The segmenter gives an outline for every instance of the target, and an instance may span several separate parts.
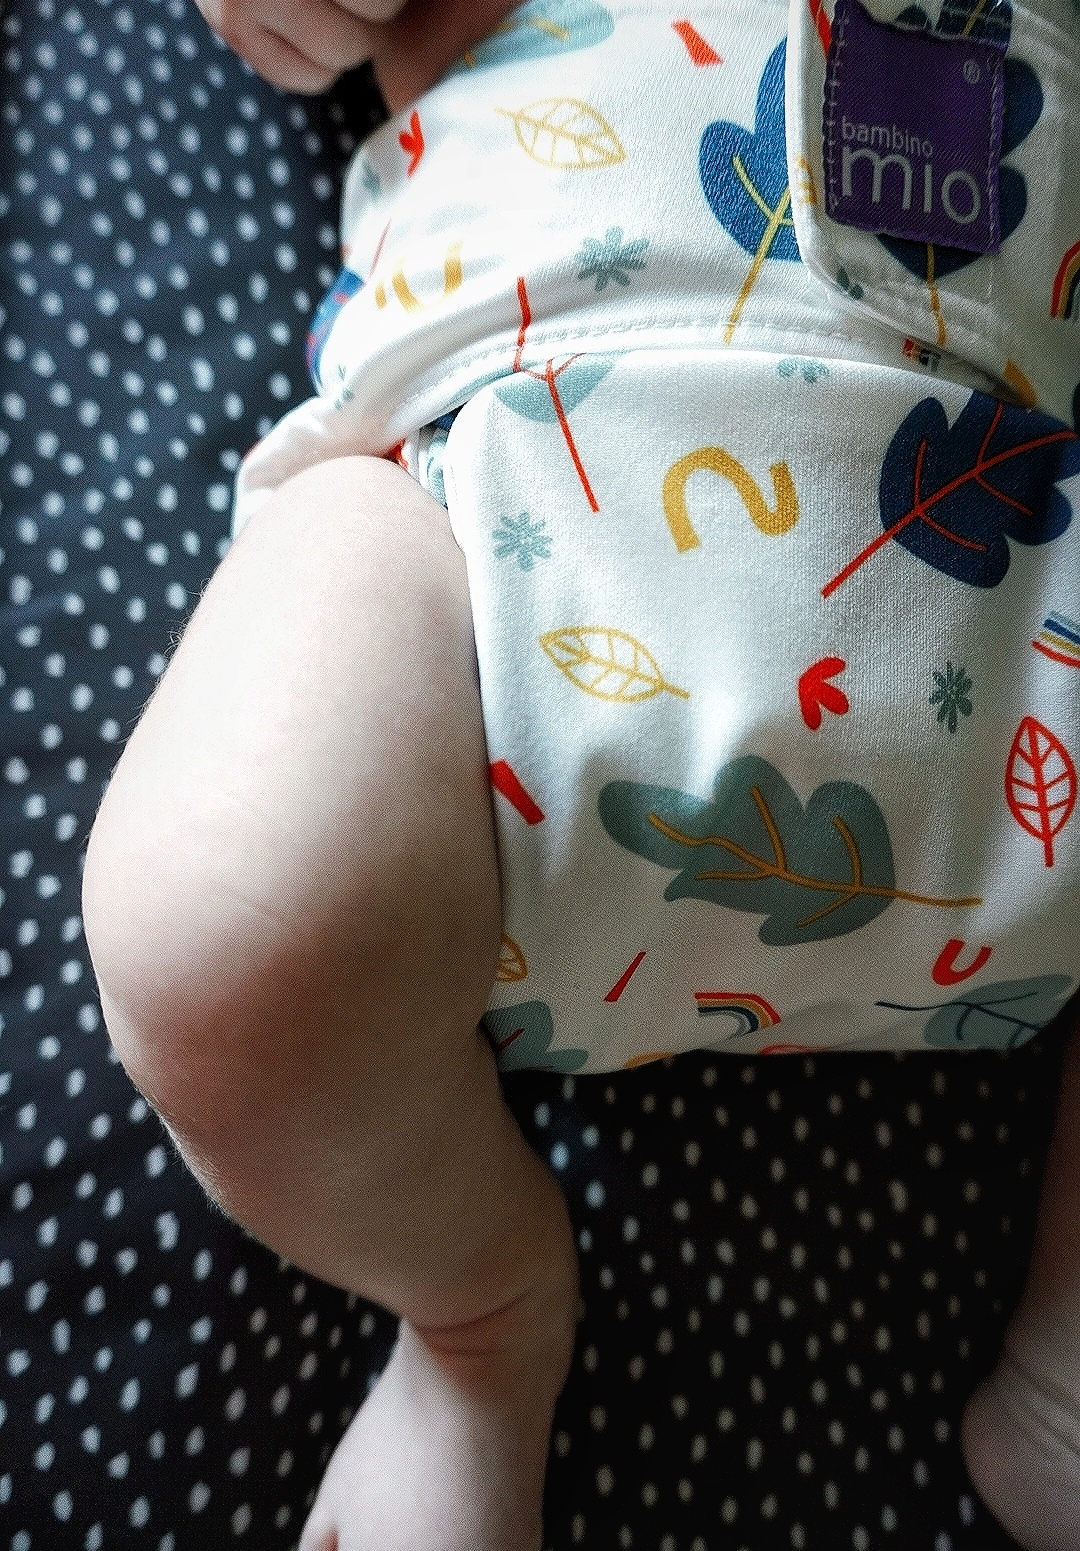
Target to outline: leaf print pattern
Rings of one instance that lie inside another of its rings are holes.
[[[528,967],[524,952],[519,944],[504,932],[501,937],[499,962],[495,978],[498,983],[517,982],[528,977]]]
[[[729,317],[723,338],[730,343],[746,302],[767,259],[800,261],[791,213],[786,154],[784,101],[785,45],[782,41],[768,58],[759,83],[753,133],[730,121],[718,121],[707,126],[699,148],[699,177],[704,195],[715,217],[745,251],[752,255],[752,262]]]
[[[763,944],[786,946],[840,936],[866,925],[896,900],[943,908],[969,907],[982,902],[974,898],[938,899],[896,888],[892,846],[884,817],[868,790],[852,782],[836,781],[818,787],[804,807],[779,771],[758,756],[746,756],[728,763],[718,774],[711,802],[680,791],[628,782],[612,782],[599,793],[598,806],[601,822],[617,843],[677,873],[664,892],[664,899],[695,898],[766,917],[758,933]]]
[[[547,98],[515,111],[496,109],[512,120],[519,144],[530,157],[541,164],[558,170],[583,170],[611,166],[625,159],[625,151],[615,132],[603,117],[587,103],[571,98]]]
[[[519,366],[513,376],[500,381],[495,389],[496,397],[508,408],[528,419],[547,424],[560,424],[584,399],[611,370],[616,360],[615,355],[574,355],[556,366],[553,361],[546,363],[542,372]]]
[[[914,1007],[890,1002],[877,1002],[878,1006],[904,1011],[932,1011],[934,1015],[925,1026],[924,1037],[928,1045],[935,1048],[1013,1049],[1025,1043],[1058,1015],[1073,983],[1070,975],[1050,974],[1037,977],[982,986],[945,1003]]]
[[[523,356],[531,315],[524,277],[519,277],[517,285],[521,322],[513,365],[513,374],[495,389],[496,398],[514,412],[541,423],[558,423],[591,511],[598,511],[599,507],[569,426],[568,416],[612,369],[618,356],[607,354],[574,354],[557,366],[553,357],[547,360],[542,371],[523,365]]]
[[[1028,715],[1021,722],[1009,752],[1006,770],[1006,798],[1010,810],[1021,827],[1043,843],[1045,864],[1048,868],[1054,865],[1053,841],[1073,812],[1077,794],[1077,774],[1068,750],[1052,731]]]
[[[936,686],[935,690],[928,698],[931,705],[938,704],[940,708],[937,714],[938,723],[947,722],[949,733],[956,733],[960,714],[965,717],[972,715],[973,706],[968,694],[972,687],[972,682],[962,666],[954,670],[950,660],[943,675],[935,669],[933,676]]]
[[[580,1048],[553,1050],[554,1024],[550,1008],[542,1001],[535,1000],[504,1008],[488,1009],[481,1022],[495,1049],[498,1068],[504,1072],[530,1068],[567,1073],[579,1071],[588,1059],[588,1052]]]
[[[879,487],[879,509],[883,531],[821,589],[827,599],[879,549],[893,539],[935,569],[973,587],[995,587],[1009,570],[1009,538],[1030,545],[1044,544],[1064,534],[1072,519],[1072,507],[1057,483],[1080,469],[1080,443],[1075,432],[1045,414],[1026,411],[974,392],[951,428],[941,402],[931,396],[913,407],[893,437],[883,463]]]
[[[665,692],[689,700],[688,692],[667,682],[654,657],[644,645],[626,632],[612,627],[573,627],[549,632],[540,637],[540,644],[551,660],[576,687],[597,698],[622,703],[634,703]]]
[[[517,61],[549,57],[594,46],[610,36],[614,27],[614,19],[609,9],[593,0],[528,0],[497,25],[488,36],[468,50],[461,61],[449,74],[459,74]]]
[[[609,228],[602,242],[592,238],[586,238],[576,260],[582,266],[577,275],[578,280],[595,279],[595,290],[602,293],[610,280],[623,287],[629,286],[629,270],[642,270],[645,266],[644,254],[648,247],[648,239],[643,238],[627,243],[623,243],[623,229],[618,225]]]

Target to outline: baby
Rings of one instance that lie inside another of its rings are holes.
[[[345,267],[314,322],[309,355],[317,391],[249,454],[239,477],[234,542],[123,754],[94,825],[85,872],[85,925],[114,1046],[214,1199],[282,1256],[399,1314],[398,1345],[332,1459],[301,1541],[302,1551],[537,1551],[551,1418],[572,1357],[578,1295],[574,1239],[558,1185],[527,1145],[499,1093],[500,1068],[601,1072],[703,1046],[737,1052],[1017,1045],[1059,1013],[1080,976],[1080,819],[1074,818],[1080,745],[1080,523],[1080,333],[1080,44],[1069,0],[918,7],[896,0],[715,0],[692,11],[643,0],[529,0],[479,42],[447,23],[440,47],[468,45],[446,76],[371,136],[349,170],[342,215]],[[1030,1278],[998,1368],[968,1405],[963,1434],[969,1469],[990,1507],[1028,1551],[1080,1549],[1080,1045],[1070,1042]],[[210,16],[274,80],[311,89],[372,46],[392,78],[396,33],[329,4],[251,29]]]

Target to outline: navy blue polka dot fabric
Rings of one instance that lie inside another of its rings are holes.
[[[242,452],[305,392],[304,341],[312,311],[335,273],[339,172],[355,140],[380,114],[369,80],[357,74],[326,100],[300,103],[264,86],[218,45],[182,0],[12,0],[0,27],[0,1128],[0,1551],[214,1551],[234,1545],[279,1551],[294,1545],[327,1455],[390,1349],[393,1320],[281,1263],[207,1205],[148,1107],[110,1056],[79,924],[79,858],[103,784],[224,546],[233,475]],[[546,1504],[550,1551],[799,1551],[803,1548],[998,1551],[1009,1544],[971,1494],[956,1433],[964,1397],[992,1361],[1023,1273],[1061,1043],[1054,1031],[1010,1056],[733,1060],[696,1056],[605,1079],[515,1075],[506,1087],[526,1134],[564,1183],[579,1238],[586,1306],[573,1373],[558,1411]]]

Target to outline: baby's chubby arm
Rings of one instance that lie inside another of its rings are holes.
[[[454,59],[488,32],[511,8],[511,0],[196,0],[210,27],[266,80],[293,92],[316,93],[325,90],[343,72],[370,58],[388,108],[395,113],[431,85]]]

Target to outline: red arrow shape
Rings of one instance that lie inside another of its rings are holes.
[[[411,176],[415,170],[423,154],[425,147],[424,138],[418,112],[414,110],[411,117],[408,129],[399,134],[399,143],[404,151],[411,157],[410,163],[407,169],[407,176]]]
[[[828,681],[847,668],[844,660],[834,656],[827,656],[812,664],[798,679],[798,694],[801,713],[804,721],[809,728],[816,731],[821,725],[823,708],[837,715],[845,715],[849,709],[849,699],[839,688]]]

